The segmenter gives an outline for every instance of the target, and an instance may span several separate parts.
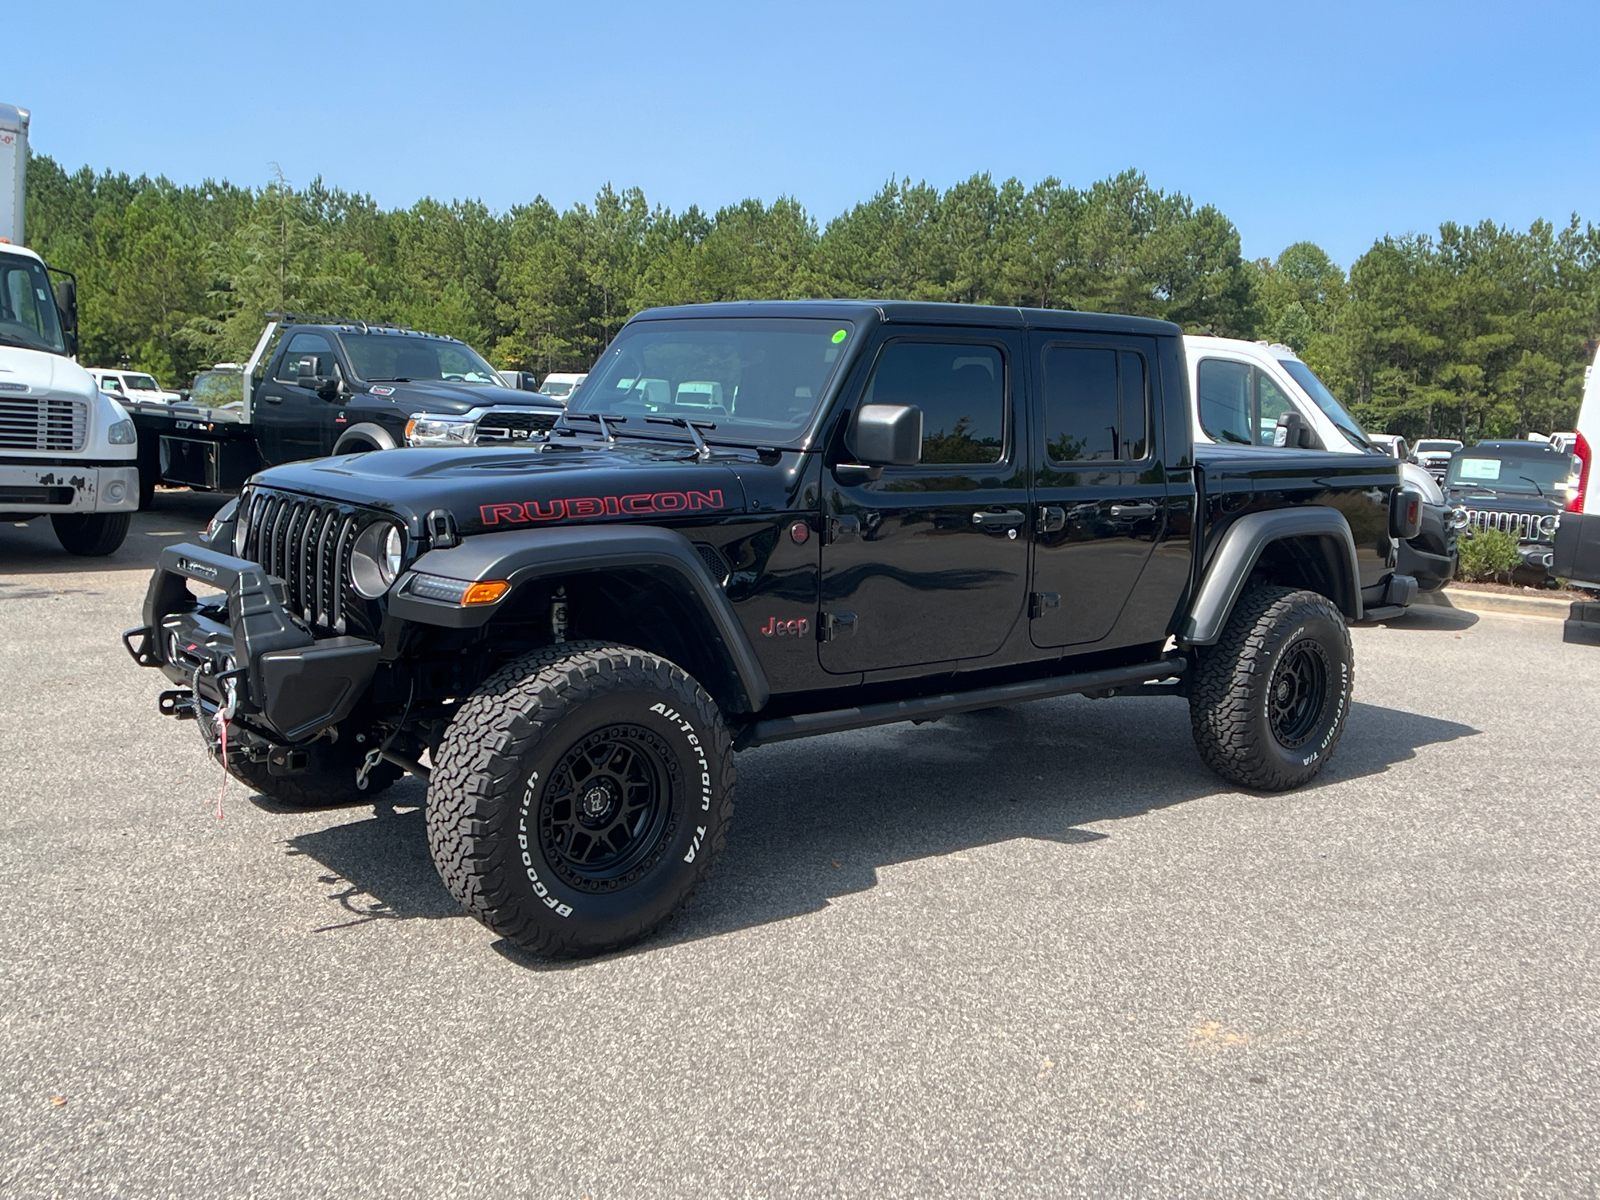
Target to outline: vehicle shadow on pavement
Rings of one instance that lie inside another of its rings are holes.
[[[224,494],[177,490],[159,492],[153,509],[134,514],[126,540],[115,553],[97,558],[66,553],[56,539],[48,516],[24,523],[0,519],[0,572],[10,575],[77,574],[124,570],[153,570],[160,551],[167,545],[195,541],[217,510],[231,497]]]
[[[1117,834],[1100,826],[1202,798],[1227,797],[1241,805],[1279,800],[1236,792],[1203,768],[1192,746],[1186,703],[1165,697],[1107,703],[1074,697],[956,717],[923,726],[899,725],[768,747],[739,756],[739,802],[726,850],[701,894],[662,932],[621,954],[633,954],[817,912],[843,896],[874,888],[884,867],[926,858],[958,854],[1019,838],[1070,846],[1097,842]],[[420,782],[407,778],[384,794],[370,816],[288,838],[288,853],[312,858],[328,871],[319,880],[336,906],[322,930],[332,931],[384,919],[451,918],[464,915],[440,882],[427,852]],[[1314,785],[1281,798],[1287,804],[1344,780],[1379,774],[1428,747],[1478,733],[1464,724],[1370,704],[1355,703],[1338,753]],[[494,949],[533,970],[579,969],[584,963],[544,960],[501,940]]]
[[[741,761],[740,805],[726,851],[704,892],[679,920],[638,949],[700,938],[817,911],[841,896],[877,886],[880,868],[917,859],[955,854],[1019,837],[1068,844],[1100,842],[1115,832],[1093,827],[1207,797],[1232,795],[1240,804],[1259,802],[1252,794],[1236,792],[1203,767],[1191,743],[1187,703],[1173,699],[1126,700],[1112,704],[1076,697],[955,718],[938,725],[892,727],[841,737],[832,748],[794,743],[764,758],[754,754]],[[1477,734],[1465,724],[1357,702],[1338,751],[1318,780],[1290,796],[1302,796],[1342,780],[1377,774],[1414,757],[1419,748]]]

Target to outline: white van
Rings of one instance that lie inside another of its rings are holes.
[[[1279,434],[1280,417],[1287,413],[1299,414],[1303,445],[1335,453],[1368,454],[1375,449],[1357,421],[1305,363],[1287,345],[1203,336],[1185,336],[1195,441],[1204,443],[1271,446]],[[1456,537],[1461,517],[1450,510],[1434,475],[1414,462],[1400,462],[1402,482],[1424,498],[1424,526],[1419,536],[1401,545],[1398,572],[1416,577],[1420,591],[1436,590],[1453,577],[1456,564]]]
[[[1555,539],[1552,573],[1582,587],[1600,589],[1600,480],[1594,477],[1593,469],[1596,450],[1600,448],[1600,353],[1587,370],[1585,386],[1573,443],[1569,450],[1579,463],[1575,486],[1570,487]],[[1593,614],[1592,628],[1595,636],[1591,638],[1573,638],[1573,621],[1568,622],[1568,640],[1589,640],[1600,644],[1600,614]],[[1600,605],[1588,605],[1592,610]]]

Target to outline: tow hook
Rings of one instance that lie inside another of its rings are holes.
[[[188,689],[163,690],[158,697],[158,708],[161,714],[181,720],[195,720],[197,716],[194,695]]]

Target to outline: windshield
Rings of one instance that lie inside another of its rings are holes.
[[[463,343],[437,338],[423,338],[401,334],[340,333],[341,338],[357,377],[366,382],[407,382],[415,380],[445,380],[463,383],[505,386],[497,373],[479,356]]]
[[[1362,448],[1368,447],[1369,443],[1358,422],[1305,364],[1297,359],[1280,359],[1279,363],[1301,387],[1318,407],[1351,443]]]
[[[156,380],[150,375],[135,374],[123,376],[130,390],[148,391],[161,391],[160,387]]]
[[[557,398],[567,397],[572,391],[575,385],[569,382],[547,382],[540,389],[541,393]]]
[[[212,371],[199,373],[195,378],[190,393],[191,402],[207,406],[217,407],[236,402],[242,402],[243,392],[242,384],[243,376],[241,371]]]
[[[1415,453],[1452,453],[1456,450],[1461,448],[1461,443],[1453,441],[1425,440],[1418,442],[1415,448]]]
[[[1576,472],[1576,461],[1571,455],[1553,454],[1530,457],[1499,457],[1490,452],[1464,451],[1452,460],[1446,479],[1447,486],[1468,490],[1477,489],[1545,496],[1566,501],[1570,479]]]
[[[46,270],[35,260],[0,253],[0,343],[59,354],[65,354],[65,344]]]
[[[685,418],[716,425],[710,440],[776,445],[792,444],[805,433],[854,331],[851,323],[800,318],[778,319],[733,318],[648,321],[626,326],[573,400],[569,413],[617,414],[628,418],[627,432],[644,432],[647,417]],[[659,425],[650,431],[673,436]]]

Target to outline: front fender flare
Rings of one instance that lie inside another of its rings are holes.
[[[428,551],[411,564],[414,571],[467,581],[508,580],[513,587],[495,604],[464,608],[405,594],[405,576],[390,593],[388,613],[402,620],[458,628],[482,627],[529,581],[625,569],[663,572],[668,581],[685,592],[706,619],[707,627],[739,687],[741,705],[747,713],[760,711],[770,698],[770,688],[764,672],[724,592],[712,578],[691,543],[680,532],[659,526],[574,526],[499,532],[472,536],[453,548]]]
[[[1363,614],[1355,540],[1343,513],[1328,506],[1310,505],[1248,514],[1234,521],[1226,530],[1207,568],[1178,639],[1184,645],[1212,645],[1219,639],[1227,619],[1264,550],[1272,543],[1292,539],[1321,539],[1341,566],[1340,595],[1329,596],[1349,620],[1360,620]]]

